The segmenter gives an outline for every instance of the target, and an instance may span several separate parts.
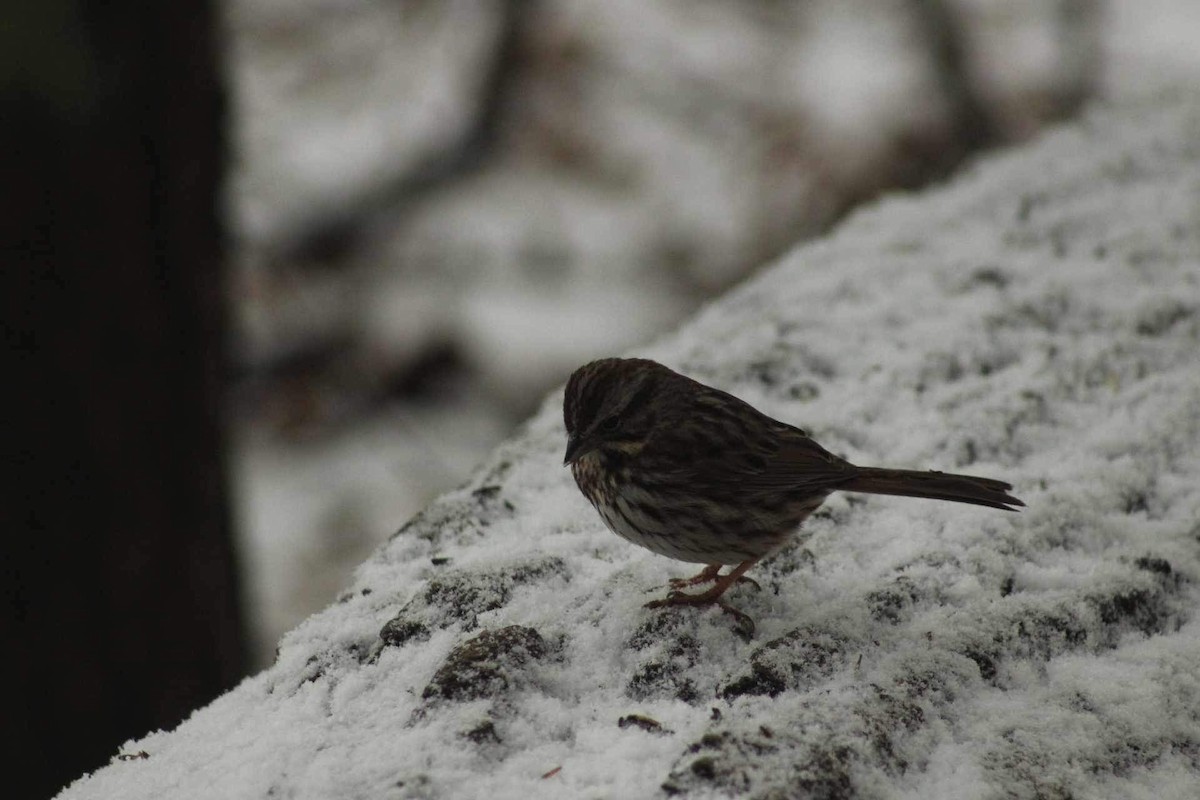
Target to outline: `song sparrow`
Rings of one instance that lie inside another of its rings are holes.
[[[570,465],[577,485],[613,532],[658,554],[684,561],[708,565],[694,578],[671,581],[668,596],[647,606],[722,604],[720,597],[756,563],[780,548],[794,531],[835,490],[929,498],[1013,510],[1024,503],[1008,493],[1012,485],[998,480],[937,472],[859,467],[825,450],[802,430],[769,417],[734,396],[690,379],[651,360],[610,358],[587,363],[572,374],[565,389],[564,418],[568,439],[564,462]],[[697,594],[680,593],[679,588],[712,582],[712,588]],[[722,576],[721,565],[736,565]]]

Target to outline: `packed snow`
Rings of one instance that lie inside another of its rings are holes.
[[[607,531],[560,464],[564,445],[559,393],[462,488],[432,503],[366,562],[340,600],[284,637],[275,664],[169,731],[127,743],[107,767],[67,788],[62,798],[513,798],[709,796],[1194,798],[1200,770],[1200,331],[1200,97],[1188,96],[1102,111],[1014,152],[987,159],[943,189],[877,203],[822,240],[800,248],[667,338],[640,351],[810,431],[820,443],[857,463],[961,471],[1009,480],[1028,507],[1019,514],[912,499],[834,495],[779,556],[752,571],[761,588],[737,587],[729,599],[758,623],[752,638],[718,609],[644,609],[668,579],[694,570],[630,545]]]

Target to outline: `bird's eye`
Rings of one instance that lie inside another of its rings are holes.
[[[619,427],[619,417],[615,415],[609,417],[602,422],[601,427],[604,430],[609,432],[614,431]]]

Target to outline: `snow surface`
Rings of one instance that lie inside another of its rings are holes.
[[[911,185],[943,143],[961,135],[919,9],[940,4],[837,0],[796,3],[723,3],[555,0],[520,18],[520,68],[513,73],[499,138],[479,168],[396,206],[385,202],[349,255],[321,268],[291,260],[293,237],[320,219],[366,214],[370,197],[398,199],[400,176],[432,173],[472,126],[510,4],[371,0],[229,0],[226,7],[236,168],[228,201],[238,252],[234,280],[238,364],[257,377],[300,354],[341,353],[341,365],[285,384],[268,377],[248,429],[237,435],[237,506],[257,666],[267,665],[282,634],[329,603],[357,565],[407,517],[459,482],[576,364],[648,341],[692,314],[696,305],[786,246],[825,228],[841,210],[893,182]],[[1200,5],[1194,0],[1130,0],[1103,4],[1057,0],[956,0],[944,4],[962,31],[966,74],[1004,136],[1029,136],[1080,93],[1123,98],[1167,85],[1196,85],[1200,74]],[[405,401],[376,416],[371,387],[387,386],[433,350],[457,353],[475,385],[467,410],[453,402],[418,409]],[[437,455],[427,467],[425,425],[436,426]],[[395,416],[421,418],[395,427]]]
[[[1029,508],[1018,514],[899,498],[835,495],[787,550],[752,573],[763,589],[738,588],[730,599],[758,622],[750,640],[720,610],[646,610],[642,604],[690,567],[643,552],[608,533],[563,470],[559,394],[463,488],[444,496],[406,525],[362,567],[343,598],[284,637],[276,663],[178,726],[126,744],[111,765],[67,788],[62,798],[511,798],[712,796],[1194,798],[1200,772],[1200,335],[1200,97],[1178,97],[1095,114],[1019,150],[986,160],[943,189],[880,202],[707,309],[678,333],[642,351],[813,432],[824,445],[860,463],[966,471],[1011,480]]]

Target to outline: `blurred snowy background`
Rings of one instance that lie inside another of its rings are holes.
[[[825,230],[857,205],[886,191],[918,187],[940,179],[976,152],[1020,141],[1091,102],[1129,97],[1200,79],[1200,5],[1193,0],[819,0],[803,2],[508,0],[231,0],[225,10],[235,163],[226,201],[235,243],[235,496],[257,659],[266,663],[280,634],[329,601],[370,551],[436,495],[464,480],[475,464],[581,362],[647,341],[793,244]]]

